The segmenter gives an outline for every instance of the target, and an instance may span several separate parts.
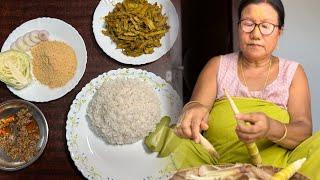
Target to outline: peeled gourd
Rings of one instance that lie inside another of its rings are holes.
[[[1,81],[12,87],[16,89],[21,89],[29,85],[32,79],[31,73],[30,60],[31,59],[29,55],[25,53],[19,51],[13,50],[10,50],[0,53],[0,81]]]

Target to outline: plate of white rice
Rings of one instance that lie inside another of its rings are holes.
[[[85,86],[77,96],[71,105],[66,124],[66,136],[68,148],[75,164],[85,177],[89,179],[167,179],[165,168],[170,164],[170,159],[166,158],[158,158],[156,153],[152,153],[148,151],[143,142],[144,137],[153,130],[156,123],[164,116],[170,116],[173,122],[177,121],[182,105],[182,100],[172,86],[159,77],[152,73],[142,70],[132,69],[120,69],[107,72],[100,75]]]

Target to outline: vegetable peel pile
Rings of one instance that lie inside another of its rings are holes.
[[[152,5],[145,0],[124,0],[123,3],[117,3],[113,11],[104,17],[105,23],[106,24],[105,28],[102,32],[104,35],[109,36],[116,45],[118,49],[122,49],[123,54],[128,56],[137,57],[143,54],[152,54],[155,47],[160,47],[161,45],[160,40],[170,28],[167,24],[167,20],[168,18],[164,15],[162,15],[162,6],[156,3]]]
[[[1,81],[12,87],[16,89],[21,89],[29,85],[32,79],[32,77],[30,71],[30,56],[25,53],[13,50],[9,50],[2,53],[0,53],[0,81]]]
[[[216,165],[202,165],[198,167],[183,169],[176,172],[169,180],[183,180],[181,179],[203,180],[238,179],[263,180],[286,180],[291,178],[296,179],[306,179],[308,178],[298,173],[297,172],[305,161],[305,158],[303,158],[294,162],[287,167],[279,171],[279,169],[271,166],[263,166],[257,167],[251,164],[246,164],[238,163],[234,164]]]
[[[279,169],[271,166],[264,166],[260,163],[257,167],[253,164],[240,163],[232,164],[221,164],[217,161],[209,161],[206,157],[205,152],[210,150],[202,145],[193,144],[195,143],[191,140],[184,139],[174,135],[175,126],[169,126],[171,120],[169,116],[164,116],[157,125],[155,130],[145,138],[144,142],[150,151],[154,152],[158,152],[158,157],[165,157],[170,156],[174,170],[170,170],[170,166],[166,167],[171,171],[175,171],[178,170],[171,179],[174,180],[190,179],[195,180],[228,179],[268,179],[272,180],[289,179],[292,177],[302,177],[299,179],[307,179],[302,175],[298,173],[298,171],[306,160],[306,158],[300,159],[290,164],[278,172]],[[183,141],[191,143],[185,144],[184,145]],[[194,153],[194,155],[187,153]]]

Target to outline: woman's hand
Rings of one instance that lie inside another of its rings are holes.
[[[182,137],[187,138],[193,139],[196,143],[199,143],[200,141],[199,133],[203,130],[207,130],[208,129],[208,125],[209,109],[205,106],[199,103],[192,103],[185,107],[180,117],[180,120],[179,125],[176,130],[177,134]]]
[[[257,140],[267,137],[270,129],[270,123],[271,119],[263,113],[257,112],[258,113],[238,114],[235,116],[236,120],[248,122],[252,125],[248,125],[247,123],[241,123],[243,122],[238,123],[237,127],[236,128],[236,132],[240,140],[246,143],[251,143],[256,141]]]

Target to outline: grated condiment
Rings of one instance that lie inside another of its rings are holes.
[[[68,81],[72,79],[74,75],[76,70],[77,64],[76,56],[74,50],[68,45],[62,42],[56,41],[44,41],[33,47],[31,51],[33,57],[32,64],[33,73],[37,80],[38,80],[43,84],[48,86],[51,88],[55,88],[64,86]]]

